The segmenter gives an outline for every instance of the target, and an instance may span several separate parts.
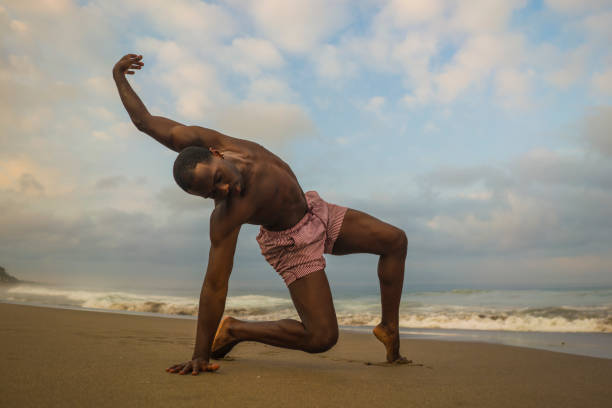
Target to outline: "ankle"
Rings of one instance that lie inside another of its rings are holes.
[[[396,324],[385,322],[381,322],[379,325],[380,327],[389,333],[394,334],[398,332],[399,330],[398,324]]]

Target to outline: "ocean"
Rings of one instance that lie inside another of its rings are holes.
[[[557,290],[502,290],[456,289],[424,291],[404,291],[400,308],[400,328],[403,337],[448,340],[488,342],[545,349],[612,359],[612,289],[601,289]],[[94,289],[35,284],[20,284],[0,288],[0,302],[160,316],[174,318],[197,318],[198,293],[191,290],[124,290]],[[226,304],[226,314],[245,320],[276,320],[286,318],[298,318],[288,293],[250,293],[243,291],[236,293],[230,292]],[[334,301],[339,325],[346,330],[368,331],[380,321],[380,300],[378,294],[366,294],[335,290]]]

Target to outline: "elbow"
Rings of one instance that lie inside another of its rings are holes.
[[[135,126],[139,131],[147,133],[147,128],[146,123],[144,120],[140,119],[134,119],[133,117],[132,121]]]
[[[148,112],[144,111],[145,112],[136,112],[130,115],[131,120],[138,130],[147,133],[150,131],[151,127],[151,119],[150,121],[151,116]]]

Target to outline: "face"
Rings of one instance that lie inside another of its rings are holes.
[[[187,192],[191,194],[201,196],[205,198],[223,199],[232,194],[241,192],[241,175],[237,168],[230,162],[214,156],[208,163],[198,163],[192,172],[194,176],[191,189]]]

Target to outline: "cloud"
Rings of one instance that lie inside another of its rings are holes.
[[[612,20],[612,11],[608,11],[606,12],[601,12],[587,16],[583,20],[579,21],[574,24],[575,27],[581,29],[591,36],[591,40],[596,42],[603,41],[605,45],[606,38],[610,38],[612,35],[612,27],[609,22]]]
[[[568,0],[545,0],[546,5],[550,8],[556,11],[567,13],[581,13],[591,11],[595,11],[603,9],[610,6],[609,0],[584,0],[580,1]]]
[[[153,86],[159,86],[160,81],[176,99],[176,107],[177,113],[187,120],[198,121],[210,116],[210,112],[219,106],[229,103],[232,98],[222,85],[218,75],[216,66],[203,60],[190,52],[189,48],[171,40],[162,41],[151,38],[145,38],[138,41],[138,48],[142,49],[145,54],[151,55],[155,62],[148,72],[149,77],[144,78],[145,83],[149,83]],[[146,65],[148,59],[143,58]],[[134,82],[143,80],[135,79]]]
[[[301,54],[306,53],[313,49],[335,33],[341,30],[348,21],[348,1],[340,0],[331,2],[322,0],[297,0],[289,2],[281,0],[252,0],[244,2],[236,2],[236,6],[243,6],[246,2],[246,7],[259,31],[267,38],[288,52]]]
[[[518,9],[523,8],[526,4],[526,0],[473,0],[468,2],[457,2],[457,8],[454,15],[451,19],[451,25],[460,30],[475,33],[487,33],[502,32],[506,30],[508,22],[513,12]]]
[[[512,69],[502,69],[496,73],[495,82],[497,95],[501,98],[502,104],[506,107],[511,109],[515,108],[524,109],[531,106],[530,99],[531,83],[531,79],[534,75],[533,71],[523,72]]]
[[[371,98],[370,98],[363,108],[366,110],[375,113],[379,115],[381,114],[381,110],[385,104],[386,103],[386,99],[384,97],[380,96],[375,96]]]
[[[575,83],[578,79],[582,77],[585,71],[587,57],[590,52],[589,46],[581,46],[562,55],[557,59],[561,68],[547,75],[546,80],[555,86],[562,89],[566,89]]]
[[[140,24],[147,24],[151,28],[145,31],[153,31],[163,38],[172,38],[189,47],[197,47],[202,51],[213,51],[219,41],[236,33],[239,27],[238,23],[224,6],[213,3],[195,0],[177,0],[170,3],[160,0],[135,0],[128,3],[118,2],[111,2],[100,0],[89,6],[100,10],[100,13],[116,23],[130,24],[120,30],[125,33],[129,32],[138,35],[143,31]]]
[[[287,83],[281,80],[267,77],[268,78],[259,78],[252,81],[249,87],[247,99],[251,101],[288,101],[297,98],[297,94],[291,89]]]
[[[513,165],[513,172],[524,186],[534,185],[540,188],[548,188],[552,189],[560,187],[575,189],[596,189],[607,190],[612,189],[612,180],[605,175],[612,170],[612,163],[605,161],[597,161],[589,160],[585,154],[573,154],[556,152],[548,149],[534,149],[517,158]],[[587,132],[596,133],[598,129],[593,129],[590,123]]]
[[[396,28],[405,28],[415,24],[429,21],[440,15],[444,10],[444,2],[440,0],[420,0],[412,1],[392,0],[387,2],[380,12],[375,18],[375,25],[386,25],[390,24]]]
[[[358,72],[370,70],[376,74],[391,75],[400,75],[406,92],[401,102],[406,106],[413,108],[421,106],[452,103],[470,91],[485,91],[492,86],[501,95],[500,104],[505,107],[525,106],[529,95],[529,78],[536,74],[533,70],[523,67],[528,60],[529,43],[522,34],[512,28],[510,23],[514,12],[526,6],[526,0],[502,0],[498,1],[456,2],[411,2],[389,1],[385,3],[363,34],[350,33],[342,37],[338,45],[328,49],[330,70],[326,70],[319,60],[315,68],[321,76],[340,77],[340,62],[352,62]],[[510,83],[521,85],[512,89],[508,87]]]
[[[44,192],[44,187],[33,175],[28,173],[23,173],[19,179],[19,183],[20,191],[26,193],[30,192],[39,193]]]
[[[277,70],[281,68],[285,65],[285,60],[272,42],[262,39],[247,37],[233,39],[231,46],[225,51],[225,57],[227,65],[233,70],[249,77],[255,77],[261,74],[265,70]]]
[[[437,132],[440,130],[438,126],[436,126],[436,124],[432,122],[427,122],[423,127],[424,132],[429,133],[433,132]]]
[[[354,76],[357,71],[357,65],[352,61],[347,56],[343,54],[342,49],[330,44],[325,44],[311,53],[311,58],[314,63],[315,71],[320,77],[329,80],[345,80]]]
[[[207,237],[207,219],[204,217],[195,222],[178,219],[171,224],[156,224],[153,218],[143,213],[133,213],[108,209],[96,211],[92,210],[70,216],[60,216],[45,212],[32,211],[31,209],[19,210],[3,201],[2,206],[7,212],[0,217],[0,223],[3,227],[3,233],[0,237],[0,254],[4,259],[25,257],[45,258],[58,260],[67,257],[73,260],[87,260],[93,264],[109,259],[121,260],[127,262],[137,262],[146,259],[150,262],[172,263],[176,264],[193,263],[203,259],[200,243],[202,236]],[[30,248],[32,242],[37,242],[37,249],[33,254]]]
[[[126,178],[123,176],[111,176],[102,178],[96,181],[95,186],[96,189],[104,190],[108,190],[113,189],[117,187],[126,181]]]
[[[11,4],[11,9],[21,12],[48,14],[55,15],[66,14],[74,11],[74,2],[70,0],[50,0],[38,2],[33,0],[28,1],[16,2],[19,4]]]
[[[83,86],[89,91],[97,97],[102,97],[106,99],[114,99],[118,96],[115,84],[110,74],[105,76],[96,76],[90,77],[84,80]]]
[[[17,143],[24,145],[28,143],[36,133],[47,127],[47,123],[52,121],[54,106],[72,99],[81,93],[75,85],[49,79],[46,74],[36,67],[28,55],[0,55],[0,92],[7,97],[0,99],[0,123],[5,131],[0,136],[0,141],[11,136],[12,144]],[[23,135],[19,139],[14,137],[15,133]]]
[[[602,106],[591,109],[581,123],[584,139],[589,147],[594,151],[605,156],[609,156],[612,157],[612,134],[610,130],[612,127],[612,106]]]
[[[405,77],[404,81],[407,87],[411,90],[411,94],[405,96],[404,102],[410,105],[416,105],[426,103],[432,99],[434,94],[432,81],[433,73],[430,67],[432,59],[438,51],[439,41],[435,36],[418,33],[408,33],[402,41],[393,46],[391,53],[392,62],[399,64],[403,68]]]
[[[436,215],[428,222],[428,226],[435,232],[455,241],[459,249],[469,252],[495,252],[526,250],[538,239],[540,247],[548,245],[543,239],[549,234],[545,231],[555,230],[560,225],[556,213],[542,203],[524,196],[520,197],[511,194],[507,194],[507,208],[495,209],[488,213],[485,219],[472,214],[459,217],[444,215]]]
[[[612,95],[612,68],[602,72],[598,72],[593,75],[591,82],[591,87],[594,92],[603,94]]]
[[[420,182],[422,187],[452,189],[464,190],[464,189],[475,185],[480,184],[491,190],[503,190],[510,186],[514,183],[511,178],[505,170],[494,167],[490,165],[482,166],[461,167],[451,166],[440,167],[423,175]]]
[[[0,190],[4,189],[5,191],[30,192],[54,194],[60,193],[66,190],[66,186],[61,180],[61,173],[54,168],[50,168],[43,165],[37,161],[25,155],[4,159],[0,159]]]
[[[393,207],[379,205],[375,210],[385,219],[406,229],[412,238],[413,256],[418,258],[443,251],[446,259],[457,259],[456,268],[473,267],[486,258],[520,256],[526,260],[515,272],[531,279],[550,273],[552,278],[561,258],[576,266],[576,259],[589,258],[592,265],[603,265],[608,257],[612,240],[612,183],[609,176],[612,172],[612,162],[609,158],[612,152],[609,134],[611,112],[608,106],[587,110],[579,126],[569,125],[572,129],[578,129],[589,150],[566,151],[541,148],[531,150],[505,162],[494,165],[458,167],[442,167],[422,175],[419,179],[420,192],[417,196],[393,199]],[[590,273],[593,279],[605,280],[605,268],[595,267]],[[517,267],[517,261],[506,261]]]
[[[496,126],[553,133],[566,115],[576,115],[575,107],[601,104],[612,91],[606,41],[610,36],[610,12],[599,2],[548,1],[549,10],[525,8],[526,1],[457,2],[447,1],[284,2],[268,0],[207,2],[180,0],[168,5],[160,0],[124,2],[13,1],[0,7],[0,127],[0,257],[28,265],[39,258],[41,271],[49,267],[74,271],[79,261],[89,271],[111,262],[146,273],[164,263],[173,274],[175,261],[201,273],[206,254],[210,203],[185,194],[172,183],[170,168],[174,155],[135,131],[119,101],[109,70],[118,57],[133,50],[145,54],[145,68],[129,79],[152,113],[211,127],[279,149],[304,149],[309,160],[295,159],[295,170],[304,184],[317,185],[331,197],[405,228],[411,238],[410,262],[415,262],[423,274],[478,278],[504,275],[531,282],[532,276],[570,279],[571,269],[591,269],[593,278],[603,274],[610,250],[612,148],[608,105],[589,109],[583,119],[571,123],[577,137],[560,141],[548,136],[502,140],[510,131],[497,133],[495,152],[463,126],[494,121]],[[386,152],[372,167],[390,174],[374,186],[340,195],[366,174],[373,152]],[[451,139],[483,148],[467,158],[442,156]],[[525,110],[511,120],[489,109],[490,104],[513,109],[530,105],[539,111]],[[260,258],[255,242],[248,242],[237,269]],[[364,108],[377,112],[384,110],[386,122],[362,113]],[[471,166],[455,164],[469,159],[484,164]],[[395,112],[397,100],[412,110]],[[443,114],[445,109],[455,112],[453,118]],[[586,83],[592,92],[580,93]],[[348,99],[362,104],[340,104]]]
[[[524,40],[521,35],[509,34],[505,35],[478,35],[471,38],[465,44],[455,55],[451,63],[434,79],[438,89],[438,98],[444,102],[451,102],[472,85],[482,84],[495,68],[511,65],[519,63],[523,56]]]
[[[26,33],[28,30],[28,25],[21,21],[17,20],[12,20],[10,23],[9,27],[13,30],[20,33]]]
[[[214,204],[213,200],[205,199],[187,194],[177,186],[173,185],[164,187],[157,193],[156,197],[163,205],[174,213],[180,213],[198,211],[210,212],[214,208]]]
[[[222,132],[236,137],[243,138],[266,144],[282,144],[291,139],[313,133],[315,129],[315,125],[304,110],[297,105],[282,103],[246,101],[229,107],[218,115],[215,120],[217,128]]]

